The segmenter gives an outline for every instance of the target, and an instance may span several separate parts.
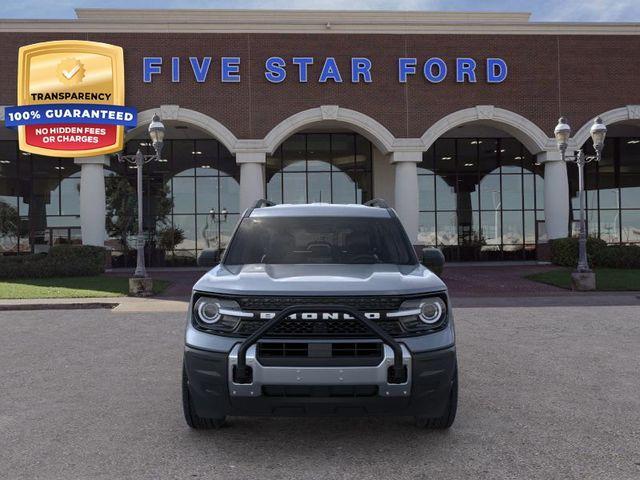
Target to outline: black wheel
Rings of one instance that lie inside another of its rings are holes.
[[[458,379],[457,366],[452,381],[452,382],[447,406],[442,416],[434,418],[422,417],[416,417],[416,425],[421,428],[440,429],[447,429],[451,427],[454,422],[456,416],[458,399]]]
[[[185,420],[189,427],[196,430],[215,429],[221,428],[225,423],[226,417],[224,416],[217,418],[204,418],[197,415],[192,403],[189,389],[188,380],[185,370],[183,366],[182,381],[182,401]]]

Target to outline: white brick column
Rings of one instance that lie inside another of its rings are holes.
[[[265,197],[264,166],[266,162],[266,154],[263,152],[236,152],[236,161],[240,166],[240,198],[239,200],[241,213],[248,208],[257,200]]]
[[[81,167],[80,194],[80,212],[82,241],[83,245],[104,246],[105,235],[106,206],[104,172],[102,167],[109,166],[109,160],[108,156],[101,156],[82,158],[77,158],[73,161]]]
[[[569,211],[569,189],[566,162],[562,161],[560,152],[550,151],[537,154],[537,161],[544,164],[544,192],[545,214],[545,222],[547,233],[549,239],[564,238],[568,236]]]
[[[391,153],[391,162],[395,167],[395,179],[394,202],[395,210],[405,229],[412,244],[417,245],[417,241],[419,218],[419,210],[417,164],[422,161],[422,151],[401,151]]]

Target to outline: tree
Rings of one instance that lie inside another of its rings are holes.
[[[17,243],[20,232],[20,217],[17,209],[4,201],[0,201],[0,237],[6,237],[13,240]]]
[[[106,229],[110,236],[118,238],[125,252],[129,250],[128,238],[137,233],[137,192],[126,177],[111,176],[105,179],[106,201]],[[151,182],[151,206],[152,228],[147,227],[150,232],[150,238],[154,237],[156,223],[166,224],[169,215],[173,207],[173,202],[168,187],[165,183],[155,184]],[[144,193],[148,195],[149,191]]]

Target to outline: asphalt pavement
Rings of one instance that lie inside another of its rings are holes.
[[[408,418],[310,419],[232,418],[228,427],[218,431],[193,432],[183,422],[180,401],[180,384],[183,314],[167,312],[130,313],[110,309],[0,312],[0,479],[11,479],[271,479],[600,479],[640,479],[640,306],[492,308],[457,308],[456,313],[460,375],[460,402],[457,421],[449,432],[419,430]]]

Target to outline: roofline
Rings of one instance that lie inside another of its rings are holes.
[[[126,9],[76,9],[77,19],[0,19],[0,32],[101,33],[246,33],[381,34],[536,35],[640,35],[640,23],[625,23],[529,22],[530,13],[395,11],[279,10],[234,10],[198,9],[154,10]]]

